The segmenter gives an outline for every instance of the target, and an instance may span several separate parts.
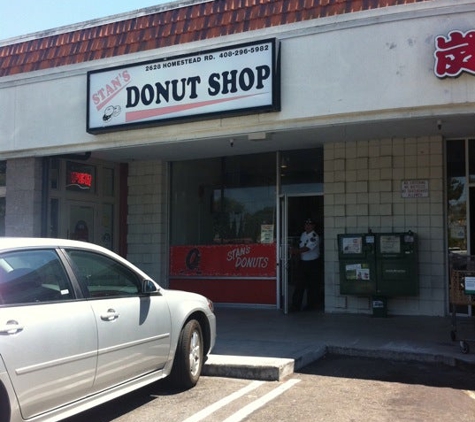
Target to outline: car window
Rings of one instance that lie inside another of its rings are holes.
[[[86,251],[78,250],[66,250],[73,264],[74,269],[80,282],[86,287],[89,297],[96,298],[136,295],[141,291],[141,282],[139,276],[122,264],[104,255]]]
[[[0,305],[22,304],[65,300],[73,298],[73,291],[70,284],[70,281],[58,256],[55,250],[26,250],[0,254]]]

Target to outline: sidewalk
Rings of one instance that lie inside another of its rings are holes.
[[[229,308],[217,307],[215,311],[217,318],[217,343],[203,370],[203,375],[269,380],[279,380],[328,353],[406,360],[414,360],[452,365],[475,365],[475,343],[468,342],[470,346],[470,353],[462,354],[458,341],[451,341],[451,317],[390,316],[386,318],[377,318],[365,315],[331,314],[312,312],[304,312],[285,315],[277,310]],[[475,320],[469,318],[466,323],[457,326],[461,340],[475,339]]]

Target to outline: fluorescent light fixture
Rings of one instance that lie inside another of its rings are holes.
[[[248,139],[251,141],[259,141],[266,140],[267,138],[267,133],[265,132],[254,132],[256,133],[252,133],[248,134]]]

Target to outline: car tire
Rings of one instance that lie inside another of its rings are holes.
[[[170,379],[174,387],[181,389],[188,389],[194,387],[197,383],[201,374],[203,363],[203,338],[201,326],[197,320],[189,320],[181,331],[178,343]]]
[[[7,393],[3,385],[0,382],[0,422],[5,422],[9,421],[11,416],[10,413],[10,406]]]

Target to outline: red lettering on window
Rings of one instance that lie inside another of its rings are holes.
[[[436,37],[435,66],[435,72],[436,76],[441,78],[446,77],[454,77],[459,76],[463,71],[470,73],[475,74],[475,31],[466,32],[465,34],[459,31],[451,31],[447,37],[441,36]]]

